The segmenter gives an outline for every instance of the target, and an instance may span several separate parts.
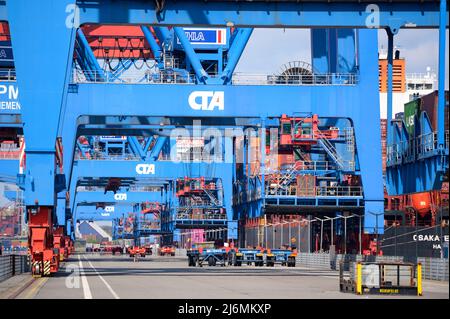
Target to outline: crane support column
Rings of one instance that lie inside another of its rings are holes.
[[[391,123],[392,123],[393,101],[393,51],[394,35],[390,29],[388,28],[386,31],[388,38],[388,49],[387,56],[388,70],[387,80],[388,84],[387,91],[387,135],[387,145],[391,145],[392,141],[392,135],[393,135]]]
[[[32,273],[37,276],[48,275],[59,265],[53,253],[53,227],[56,220],[55,212],[56,198],[55,179],[57,175],[55,160],[55,145],[64,97],[67,91],[72,64],[73,47],[75,36],[74,19],[70,20],[70,9],[75,10],[75,1],[47,0],[35,2],[25,0],[7,1],[8,17],[14,49],[14,55],[17,78],[20,89],[20,102],[22,106],[22,117],[27,146],[26,150],[25,189],[25,204],[27,208],[29,231],[30,250],[32,255]],[[37,48],[42,48],[41,54],[32,54]],[[38,26],[30,21],[39,21]]]
[[[440,149],[445,149],[445,124],[444,126],[445,118],[445,60],[446,38],[447,11],[446,6],[446,0],[441,0],[440,3],[439,30],[439,62],[438,95],[438,144]]]
[[[221,78],[222,78],[225,85],[231,81],[231,77],[238,62],[239,61],[243,51],[244,50],[251,35],[253,30],[252,28],[242,28],[237,31],[238,33],[228,53],[228,62],[226,67],[222,74]]]

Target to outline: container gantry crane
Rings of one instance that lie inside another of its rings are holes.
[[[379,144],[379,123],[376,31],[365,29],[382,28],[387,30],[389,41],[388,52],[392,52],[394,35],[403,27],[440,28],[440,73],[439,90],[443,92],[445,61],[445,31],[448,14],[445,1],[373,1],[377,8],[376,12],[363,3],[318,1],[297,3],[289,1],[216,1],[206,3],[202,1],[166,1],[164,7],[152,2],[99,0],[88,3],[72,0],[52,0],[40,1],[8,0],[0,5],[0,20],[9,20],[14,52],[14,64],[20,90],[21,115],[26,141],[26,168],[20,176],[21,185],[25,190],[25,203],[27,208],[33,257],[41,269],[53,257],[44,252],[52,248],[53,225],[66,225],[66,188],[73,192],[79,176],[86,177],[96,173],[94,164],[77,167],[78,176],[73,176],[73,157],[77,136],[87,134],[82,130],[92,130],[93,134],[130,135],[130,131],[148,123],[170,125],[167,119],[196,118],[206,120],[214,118],[219,122],[232,118],[258,120],[257,126],[261,128],[261,149],[265,148],[265,130],[284,114],[295,119],[297,111],[315,114],[325,120],[330,118],[349,119],[355,135],[356,164],[359,168],[363,190],[365,232],[374,233],[377,218],[382,219],[383,201],[381,166],[381,152],[374,151]],[[317,78],[317,82],[286,85],[270,81],[253,85],[239,85],[239,81],[233,82],[233,72],[253,27],[274,27],[321,28],[313,31],[312,52],[314,64],[325,78]],[[127,63],[114,71],[100,69],[88,39],[83,38],[83,27],[108,24],[142,25],[157,65],[162,67],[155,77],[152,73],[140,78],[112,83],[125,74]],[[228,218],[228,238],[236,238],[236,216],[262,214],[261,201],[243,201],[236,205],[231,205],[233,181],[238,175],[235,165],[222,165],[220,172],[210,177],[222,179]],[[226,33],[230,41],[226,58],[220,49],[214,52],[200,51],[189,39],[195,39],[196,30],[185,29],[206,25],[214,26],[216,43],[219,39],[218,30],[230,27],[237,29],[235,36]],[[175,166],[161,161],[151,166],[139,166],[139,172],[157,172],[154,177],[177,178],[186,176],[181,168],[172,175]],[[254,192],[258,200],[258,186],[264,199],[265,171],[265,155],[262,151],[260,181],[242,177],[240,184],[257,185]],[[389,60],[388,108],[392,111],[392,55]],[[124,165],[122,176],[113,174],[106,177],[130,178],[129,165]],[[209,175],[207,165],[199,165],[200,177]],[[57,136],[64,147],[64,156],[58,156]],[[104,170],[117,170],[118,166],[105,161]],[[38,47],[47,54],[30,55]],[[28,23],[38,18],[40,29]],[[432,171],[422,178],[435,178],[437,174]],[[444,145],[443,133],[439,133],[439,145]],[[324,43],[336,43],[336,47],[327,47]],[[148,107],[147,100],[159,107]],[[337,55],[346,62],[338,63]],[[140,80],[149,85],[136,85]],[[81,77],[74,77],[81,68]],[[170,29],[170,25],[185,26]],[[43,75],[35,82],[36,74]],[[121,128],[113,133],[113,126]],[[150,165],[144,161],[136,164]],[[178,44],[184,50],[176,50]],[[443,105],[441,95],[439,105]]]

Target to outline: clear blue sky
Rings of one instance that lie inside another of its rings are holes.
[[[255,29],[236,69],[236,72],[273,74],[277,72],[282,65],[290,61],[301,60],[301,61],[310,62],[310,31],[306,29]],[[416,73],[425,72],[428,65],[437,73],[438,57],[438,30],[421,30],[401,29],[395,38],[395,45],[400,49],[402,57],[406,58],[407,62],[407,73]],[[387,38],[384,30],[379,30],[379,48],[383,47],[387,49]],[[448,40],[447,40],[446,55],[446,78],[447,80],[446,87],[448,90],[448,62],[449,58],[448,53]],[[447,29],[447,39],[449,33]]]

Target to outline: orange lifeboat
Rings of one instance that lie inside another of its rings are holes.
[[[413,208],[423,217],[428,213],[430,212],[431,208],[431,196],[429,192],[424,192],[422,193],[412,194],[411,196],[412,204]]]

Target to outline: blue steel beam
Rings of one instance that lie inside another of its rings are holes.
[[[392,129],[393,95],[393,59],[394,39],[394,35],[389,28],[387,29],[388,43],[388,51],[387,56],[388,64],[388,68],[387,81],[388,79],[387,96],[387,138],[386,136],[387,145],[390,145],[392,141],[392,135],[391,133]]]
[[[153,35],[150,31],[147,26],[141,26],[141,29],[144,35],[146,40],[150,47],[156,61],[160,61],[162,50],[161,46],[159,45]]]
[[[438,62],[439,64],[438,69],[439,67],[438,92],[438,143],[440,148],[443,149],[445,144],[445,78],[445,69],[446,61],[445,57],[446,39],[446,27],[448,19],[447,14],[446,0],[440,0],[439,30],[439,58]]]
[[[173,180],[187,174],[185,163],[175,163],[164,161],[149,162],[137,161],[109,161],[87,160],[79,160],[73,173],[70,189],[75,189],[76,183],[80,177],[87,176],[94,178],[110,177],[125,178],[135,177],[140,179],[141,181],[157,179]],[[191,164],[191,172],[190,177],[209,177],[220,178],[223,185],[232,185],[232,164],[220,163],[209,164],[201,163]],[[237,222],[233,220],[234,214],[232,206],[232,187],[225,186],[223,190],[224,204],[227,214],[228,220],[229,238],[237,238]],[[155,169],[154,174],[142,174],[137,168],[141,165],[155,165]]]
[[[104,193],[104,192],[93,191],[89,192],[88,191],[84,192],[77,192],[76,195],[75,205],[86,203],[94,203],[98,202],[115,203],[120,205],[127,204],[132,204],[146,202],[146,201],[153,202],[163,202],[164,197],[161,192],[144,192],[128,191],[130,192],[123,191],[119,191],[115,194],[111,192]],[[122,194],[126,194],[126,199],[122,196]],[[114,196],[118,194],[121,196]]]
[[[153,147],[151,151],[149,153],[147,158],[153,161],[157,160],[158,157],[164,145],[168,140],[168,138],[163,136],[159,136],[156,140],[156,142]]]
[[[180,27],[174,27],[174,31],[181,43],[186,54],[188,60],[193,68],[199,82],[202,83],[207,83],[209,76],[204,69],[190,42],[185,33],[184,29]]]
[[[151,144],[155,138],[153,137],[155,136],[151,136],[149,137],[148,137],[144,148],[144,152],[146,155],[146,159],[147,161],[150,153],[150,150],[149,149]]]
[[[142,160],[143,159],[145,158],[145,154],[143,149],[142,148],[142,147],[138,141],[136,136],[128,136],[127,139],[129,143],[130,147],[135,155],[139,156]]]
[[[72,69],[73,48],[75,40],[75,29],[67,27],[66,22],[67,18],[66,9],[69,4],[75,5],[75,1],[63,0],[50,0],[35,2],[19,0],[15,1],[7,1],[8,17],[11,32],[18,86],[20,87],[20,102],[23,107],[22,116],[27,145],[26,150],[27,161],[26,174],[25,205],[37,205],[54,206],[55,202],[55,145],[63,102],[67,93],[69,79]],[[45,48],[45,57],[41,54],[29,54],[38,48]],[[39,20],[39,27],[29,21]],[[41,75],[37,82],[36,75]]]
[[[114,72],[108,74],[108,80],[110,81],[114,81],[121,78],[120,77],[121,75],[130,68],[133,63],[131,60],[132,59],[128,59],[124,61],[122,60],[120,64],[119,64]]]
[[[225,85],[231,81],[231,77],[239,60],[252,33],[253,29],[249,28],[242,28],[236,31],[238,33],[234,39],[233,43],[230,48],[228,52],[228,60],[226,68],[223,71],[221,77]]]
[[[103,115],[144,116],[148,114],[148,108],[141,101],[152,99],[156,105],[164,104],[166,108],[157,108],[151,111],[153,116],[170,117],[180,116],[200,118],[221,117],[278,117],[282,114],[293,114],[297,112],[306,112],[328,117],[350,118],[355,126],[357,148],[367,203],[366,211],[383,212],[383,200],[381,172],[381,153],[379,158],[373,154],[379,151],[370,145],[378,145],[382,141],[376,141],[379,130],[378,91],[372,89],[378,85],[377,70],[378,62],[376,44],[376,30],[361,30],[359,39],[362,44],[359,54],[360,63],[359,84],[344,86],[329,85],[277,86],[234,86],[206,85],[203,90],[224,92],[225,101],[223,110],[217,109],[207,112],[190,108],[188,102],[190,94],[197,88],[187,85],[182,86],[164,85],[157,86],[94,84],[79,84],[77,93],[69,94],[69,104],[75,105],[71,110],[76,113],[72,118],[77,118],[81,115]],[[366,228],[373,232],[374,219],[371,215],[366,217]],[[165,96],[176,94],[179,98],[169,104],[165,103]],[[281,95],[284,103],[277,103]],[[298,96],[302,96],[302,102],[298,101]],[[131,106],[123,110],[124,104]],[[107,110],[101,105],[108,105]],[[360,105],[367,105],[364,109]]]
[[[108,221],[113,219],[118,218],[125,216],[129,213],[133,212],[133,205],[122,205],[118,206],[113,206],[115,211],[106,211],[102,208],[97,208],[94,206],[77,206],[73,215],[73,219],[74,223],[80,220],[108,220]]]
[[[154,30],[156,35],[160,42],[160,44],[161,46],[166,45],[169,43],[172,36],[168,28],[166,27],[162,27],[154,26]]]
[[[212,2],[196,1],[190,1],[166,2],[162,13],[157,13],[154,2],[130,1],[99,0],[86,2],[78,1],[80,9],[80,23],[126,23],[156,25],[202,26],[269,27],[295,27],[304,28],[317,27],[321,28],[334,27],[363,28],[390,28],[395,32],[403,26],[426,28],[437,28],[439,24],[439,5],[436,0],[432,2],[412,1],[394,1],[390,2],[374,1],[368,3],[351,1],[347,2],[314,1],[288,2],[254,2],[216,1]]]
[[[80,49],[78,52],[82,54],[89,68],[87,71],[91,79],[92,77],[94,81],[101,81],[101,82],[105,81],[105,75],[103,70],[100,66],[94,54],[91,49],[89,44],[83,33],[81,27],[77,31],[77,36],[79,40],[78,43],[80,45]]]

